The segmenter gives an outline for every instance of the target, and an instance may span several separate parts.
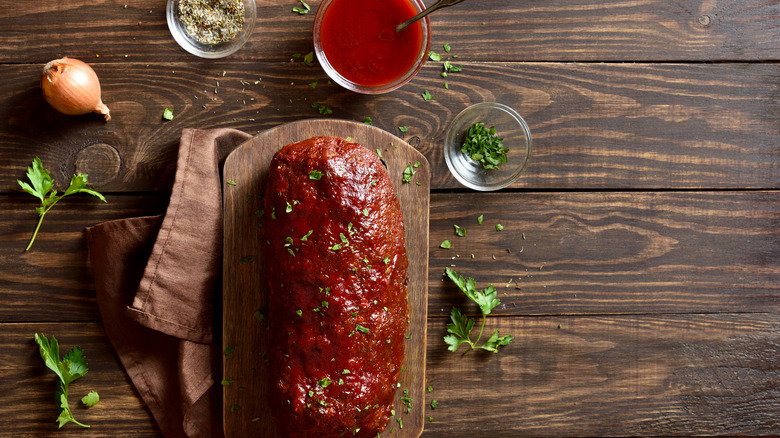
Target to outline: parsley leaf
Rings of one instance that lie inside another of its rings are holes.
[[[93,406],[98,403],[100,399],[99,394],[95,391],[90,391],[87,395],[83,396],[81,400],[83,404],[89,407]]]
[[[34,338],[39,347],[39,352],[46,366],[58,376],[59,380],[56,392],[56,402],[60,412],[57,420],[59,429],[68,422],[72,422],[86,428],[91,426],[75,421],[68,403],[68,390],[71,383],[86,374],[88,370],[86,359],[81,348],[77,346],[72,349],[60,360],[59,355],[59,345],[57,340],[53,335],[50,340],[43,334],[35,333]],[[97,393],[92,391],[85,397],[87,401],[97,403]]]
[[[433,99],[433,97],[429,91],[427,90],[426,90],[421,94],[422,98],[426,101],[429,101]]]
[[[508,345],[514,338],[510,335],[500,336],[497,329],[482,345],[478,345],[484,330],[487,315],[491,313],[492,309],[500,304],[500,300],[496,297],[497,293],[496,289],[491,285],[481,291],[476,290],[474,278],[465,279],[450,268],[445,268],[445,275],[457,285],[466,296],[478,305],[482,314],[482,321],[480,329],[475,341],[471,341],[471,332],[475,321],[462,314],[460,309],[453,307],[450,317],[453,323],[447,325],[448,334],[444,338],[445,343],[449,345],[448,350],[455,352],[460,345],[466,343],[469,347],[464,354],[476,348],[480,348],[492,352],[498,352],[498,347]]]
[[[26,174],[32,185],[20,180],[17,181],[21,188],[26,192],[40,199],[42,206],[36,207],[36,211],[39,215],[39,220],[31,239],[25,251],[29,250],[35,240],[45,214],[62,198],[66,196],[78,193],[86,193],[97,197],[104,202],[107,202],[104,196],[96,191],[85,188],[87,183],[87,175],[78,173],[73,176],[67,189],[60,196],[56,190],[53,190],[54,182],[48,170],[44,169],[41,160],[37,157],[35,157]]]
[[[173,120],[174,116],[173,114],[173,110],[169,108],[165,108],[162,115],[163,119],[168,120],[168,121]]]

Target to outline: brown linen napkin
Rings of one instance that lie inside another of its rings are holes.
[[[184,129],[181,136],[175,180],[169,204],[164,216],[132,218],[107,222],[87,229],[86,233],[95,280],[97,302],[107,334],[129,376],[166,437],[205,437],[222,436],[220,385],[215,385],[221,372],[221,348],[215,333],[219,319],[220,279],[222,251],[222,200],[220,174],[221,163],[230,151],[251,137],[247,134],[231,128],[208,130]]]

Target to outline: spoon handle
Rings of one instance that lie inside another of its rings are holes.
[[[427,8],[408,20],[396,26],[396,31],[397,33],[401,31],[413,23],[426,16],[430,13],[440,8],[454,5],[459,3],[464,0],[438,0],[438,1],[431,6],[432,7]]]

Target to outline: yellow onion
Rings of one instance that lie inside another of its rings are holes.
[[[44,97],[49,104],[61,113],[68,115],[78,115],[95,112],[103,115],[106,122],[111,119],[108,107],[102,102],[100,85],[97,75],[89,65],[77,59],[64,57],[48,62],[43,69],[41,79],[41,86]]]

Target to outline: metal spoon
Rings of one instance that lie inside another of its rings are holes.
[[[438,0],[435,4],[419,13],[410,19],[396,26],[396,33],[401,31],[413,23],[426,16],[430,13],[438,9],[443,7],[452,6],[459,3],[464,0]]]

